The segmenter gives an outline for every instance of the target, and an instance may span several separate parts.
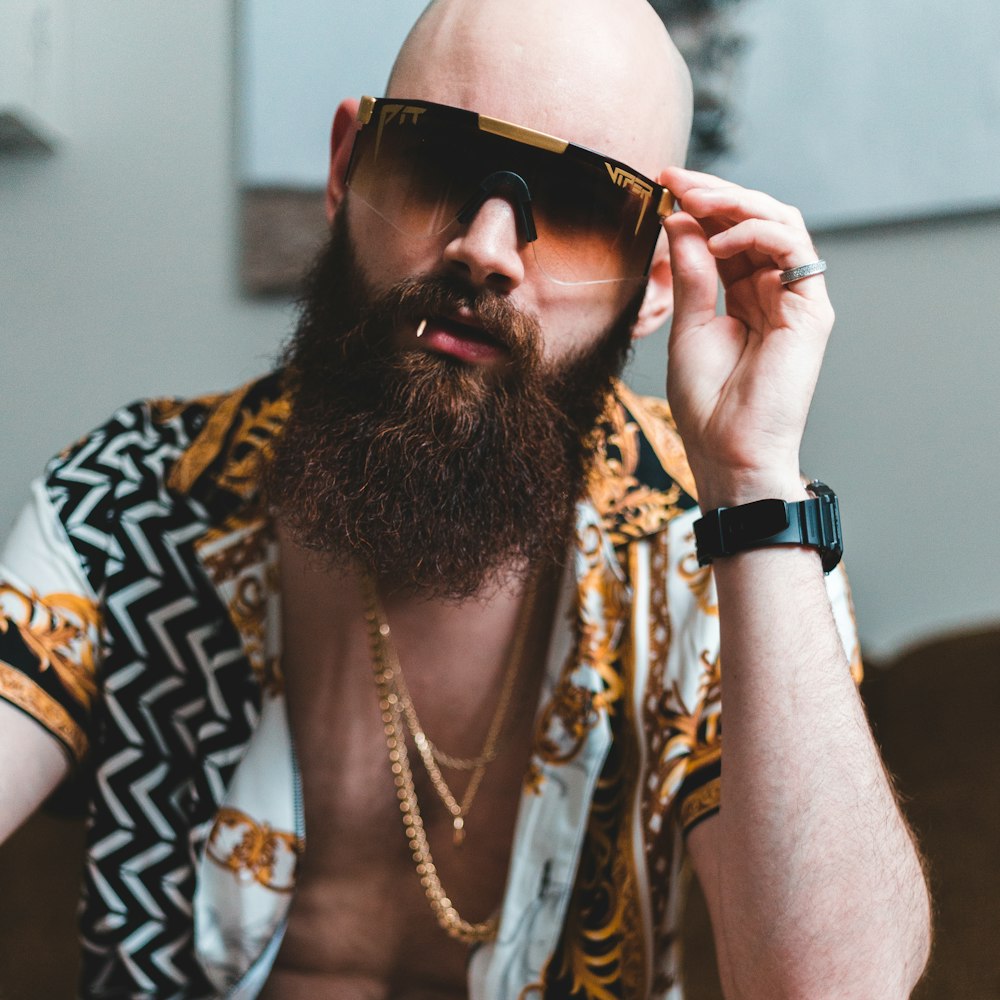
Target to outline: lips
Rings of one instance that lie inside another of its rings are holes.
[[[469,363],[485,363],[507,358],[509,352],[504,345],[477,325],[448,317],[424,317],[416,327],[416,334],[422,347],[436,353],[444,354]]]

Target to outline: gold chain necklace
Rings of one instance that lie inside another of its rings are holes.
[[[376,588],[371,588],[373,599],[370,606],[376,611],[381,639],[380,643],[393,670],[393,687],[406,724],[436,793],[452,816],[455,846],[461,846],[465,836],[465,820],[485,773],[486,766],[499,756],[510,703],[519,673],[530,615],[534,602],[537,581],[533,578],[529,585],[517,619],[502,690],[480,754],[470,759],[453,757],[438,750],[423,730],[407,687],[394,645],[384,611],[379,603]],[[456,798],[442,775],[439,765],[473,771],[460,803]]]
[[[389,637],[391,633],[379,600],[374,579],[369,573],[362,573],[366,610],[365,615],[373,670],[392,774],[410,850],[425,894],[439,924],[449,936],[469,944],[493,940],[497,931],[497,916],[492,916],[483,922],[471,923],[460,916],[445,892],[436,871],[423,823],[402,728],[403,714],[399,690],[402,679],[397,655]],[[464,836],[464,818],[482,776],[470,778],[471,796],[467,787],[461,806],[447,793],[459,810],[459,816],[450,806],[458,844]],[[533,589],[523,602],[511,660],[516,665],[522,657],[525,630],[524,607],[533,601]],[[513,686],[510,667],[501,700],[505,702],[503,713],[496,712],[491,730],[494,741],[498,737]],[[476,771],[485,772],[485,763]]]
[[[396,656],[392,647],[388,645],[389,633],[381,633],[386,642],[393,671],[392,685],[401,711],[435,791],[452,817],[453,831],[453,841],[456,847],[461,846],[465,838],[465,820],[484,776],[487,764],[497,756],[495,725],[491,725],[484,753],[479,756],[485,760],[474,768],[460,803],[455,797],[443,776],[433,753],[432,744],[421,729]],[[503,721],[501,717],[495,714],[493,722]]]
[[[492,748],[487,746],[489,739],[484,744],[484,748],[477,757],[465,758],[451,755],[443,751],[427,737],[421,725],[401,672],[397,673],[397,686],[404,718],[411,735],[429,772],[427,762],[428,756],[441,767],[461,771],[476,771],[493,762],[504,750],[503,725],[512,687],[512,672],[509,666],[507,677],[507,681],[501,695],[494,721],[500,716],[501,722],[497,729]],[[515,659],[512,664],[518,663]],[[516,677],[516,669],[513,673]]]

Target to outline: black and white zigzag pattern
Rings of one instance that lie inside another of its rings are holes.
[[[84,946],[83,996],[125,998],[207,997],[213,994],[193,955],[192,908],[196,861],[229,778],[249,739],[259,709],[259,692],[238,635],[195,555],[193,543],[211,525],[213,514],[191,499],[172,494],[166,487],[166,474],[204,422],[207,407],[194,403],[164,423],[153,421],[151,408],[139,403],[118,412],[112,420],[50,466],[46,483],[62,523],[105,610],[96,704],[88,771],[90,810],[81,928]]]

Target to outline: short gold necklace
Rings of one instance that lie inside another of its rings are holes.
[[[392,665],[393,677],[391,684],[403,717],[436,793],[453,818],[453,840],[456,847],[461,846],[465,838],[465,821],[486,771],[486,767],[499,753],[499,733],[506,716],[506,704],[509,700],[512,679],[517,673],[509,670],[502,697],[495,714],[480,757],[472,759],[476,762],[460,803],[455,797],[443,776],[432,744],[421,728],[397,658],[388,642],[389,634],[383,632],[382,637],[386,640],[387,658]],[[462,760],[463,764],[473,762]]]
[[[403,705],[407,702],[412,710],[384,611],[379,600],[374,578],[366,572],[362,576],[366,608],[366,621],[373,669],[392,774],[412,856],[426,896],[441,927],[452,937],[467,943],[490,941],[496,936],[497,917],[473,924],[461,918],[444,891],[434,865],[422,819],[403,733]],[[496,756],[495,745],[502,729],[522,654],[527,621],[527,607],[532,604],[535,589],[532,585],[522,604],[503,691],[481,757]],[[437,792],[452,815],[457,845],[464,839],[464,820],[481,780],[487,762],[477,766],[460,804],[454,798],[443,779],[432,755],[424,752],[414,737]],[[422,734],[413,711],[414,725]],[[406,697],[400,699],[400,689]]]
[[[474,758],[460,758],[445,754],[436,747],[426,735],[420,723],[401,668],[384,611],[379,602],[376,588],[371,589],[374,596],[372,603],[378,619],[381,647],[393,671],[393,685],[403,717],[436,793],[452,816],[455,846],[461,846],[465,837],[465,820],[484,776],[486,767],[499,755],[510,703],[519,673],[527,630],[536,592],[536,578],[531,579],[517,618],[502,689],[480,754]],[[456,798],[442,775],[439,764],[450,768],[473,771],[460,803]]]

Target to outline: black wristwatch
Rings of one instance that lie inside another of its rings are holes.
[[[824,572],[829,573],[839,564],[843,553],[843,540],[837,495],[827,486],[816,479],[806,487],[812,495],[808,500],[790,503],[779,499],[765,499],[730,508],[721,507],[708,512],[694,524],[694,528],[699,566],[709,565],[714,559],[753,549],[778,545],[812,546],[819,551]]]

